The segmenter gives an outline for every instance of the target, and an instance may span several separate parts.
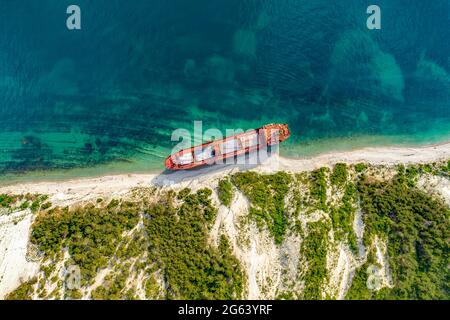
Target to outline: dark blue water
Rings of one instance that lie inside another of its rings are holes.
[[[366,9],[373,1],[278,0],[256,1],[232,0],[161,1],[51,0],[27,1],[0,0],[0,172],[5,173],[57,168],[90,167],[97,165],[124,164],[128,170],[162,168],[162,160],[176,143],[169,140],[175,128],[193,129],[193,120],[202,120],[204,128],[250,128],[273,122],[288,122],[294,135],[283,147],[282,152],[294,156],[302,156],[333,149],[376,144],[428,143],[447,140],[450,136],[450,1],[395,0],[377,1],[382,13],[382,30],[368,30]],[[66,28],[66,7],[71,4],[80,5],[82,30],[70,31]]]

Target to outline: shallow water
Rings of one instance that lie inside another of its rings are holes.
[[[19,4],[14,1],[0,0],[0,170],[4,179],[12,174],[39,170],[34,176],[47,176],[46,169],[84,168],[67,172],[55,171],[54,175],[95,175],[114,172],[136,172],[162,169],[164,159],[177,142],[171,142],[171,133],[178,128],[193,130],[193,120],[203,120],[203,129],[252,128],[271,122],[287,122],[294,135],[282,145],[282,154],[301,157],[338,149],[350,149],[367,145],[424,144],[448,140],[450,136],[450,2],[446,0],[424,1],[376,1],[382,10],[382,30],[367,30],[366,23],[368,1],[278,0],[254,1],[232,0],[163,1],[135,0],[128,3],[117,0],[41,0]],[[74,2],[81,7],[82,29],[77,31],[66,30],[66,7]]]

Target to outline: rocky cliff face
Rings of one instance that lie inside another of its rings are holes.
[[[0,297],[14,299],[162,299],[166,298],[205,299],[381,299],[398,298],[421,299],[448,299],[448,255],[450,190],[449,167],[447,163],[391,167],[341,164],[308,172],[260,174],[252,171],[240,172],[186,188],[175,185],[169,187],[133,188],[119,195],[104,195],[98,198],[72,197],[69,202],[62,194],[47,197],[40,195],[3,195],[0,222]]]

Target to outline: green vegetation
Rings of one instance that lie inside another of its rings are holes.
[[[260,228],[265,224],[277,244],[281,244],[284,238],[288,224],[288,217],[285,211],[285,204],[284,200],[285,196],[289,190],[289,185],[291,181],[291,176],[284,172],[279,172],[272,175],[260,175],[257,173],[249,171],[250,172],[241,172],[233,175],[231,180],[235,186],[247,196],[251,204],[250,213],[251,217],[255,219]]]
[[[34,200],[31,205],[30,208],[32,212],[36,213],[39,209],[40,205],[40,201],[38,200]]]
[[[49,279],[51,274],[54,270],[54,265],[51,265],[47,266],[43,265],[40,267],[40,271],[42,271],[44,273],[45,279]]]
[[[324,212],[328,212],[329,209],[327,203],[327,176],[328,168],[323,167],[319,169],[312,172],[311,175],[310,194],[313,199],[315,199],[317,209],[323,210]]]
[[[302,245],[302,253],[306,259],[307,263],[307,269],[302,278],[305,283],[305,285],[302,298],[306,300],[311,300],[322,299],[323,286],[328,277],[326,265],[326,259],[328,247],[328,233],[330,229],[329,224],[323,221],[313,222],[308,224],[308,234]]]
[[[44,210],[45,210],[51,207],[52,205],[52,203],[50,202],[46,202],[42,204],[41,209]]]
[[[346,299],[351,300],[368,300],[373,299],[375,292],[368,289],[367,284],[368,277],[367,270],[367,264],[364,264],[363,266],[357,269],[353,278],[351,286],[349,290],[346,295]]]
[[[336,208],[332,207],[330,211],[330,218],[331,218],[336,240],[342,240],[347,239],[351,249],[355,252],[357,249],[356,236],[353,229],[353,223],[355,216],[356,209],[354,205],[357,196],[356,191],[356,186],[352,183],[348,183],[345,188],[345,192],[342,198],[341,202],[342,204]]]
[[[367,164],[363,163],[359,163],[354,166],[355,170],[357,173],[361,173],[365,171],[367,168]]]
[[[8,212],[11,212],[15,210],[24,210],[30,208],[35,214],[40,208],[41,204],[47,200],[48,196],[44,195],[34,194],[16,195],[4,194],[0,194],[0,208],[8,209]]]
[[[29,203],[28,201],[24,201],[20,206],[19,208],[20,210],[24,210],[28,208],[30,204]]]
[[[21,284],[20,286],[10,293],[5,297],[5,300],[31,300],[32,298],[33,291],[33,287],[37,282],[37,278],[35,277],[30,280]]]
[[[217,249],[208,245],[208,231],[216,209],[212,206],[210,198],[211,189],[203,189],[194,194],[188,194],[183,190],[184,203],[180,206],[175,206],[169,197],[164,203],[156,203],[146,211],[150,218],[145,220],[145,225],[149,240],[149,259],[155,263],[157,268],[161,270],[167,282],[166,298],[171,299],[237,299],[241,297],[244,281],[238,260],[232,255],[227,239],[223,236]]]
[[[407,181],[410,186],[415,186],[416,183],[420,174],[428,174],[450,178],[450,161],[445,162],[411,165],[406,166],[401,165],[397,167],[399,177],[403,177],[403,179]]]
[[[342,187],[346,184],[348,177],[348,169],[346,164],[344,163],[339,163],[334,166],[334,167],[330,177],[330,180],[332,184],[338,187]]]
[[[218,184],[218,197],[222,204],[228,207],[230,206],[233,198],[233,188],[232,184],[228,178],[227,178],[220,180]]]
[[[98,269],[106,266],[108,259],[113,255],[123,231],[129,230],[137,224],[139,217],[139,210],[133,203],[125,202],[120,205],[115,201],[111,201],[107,208],[99,208],[89,205],[82,208],[76,208],[71,210],[58,208],[43,212],[38,215],[32,229],[31,241],[35,244],[48,256],[52,256],[61,254],[62,248],[67,247],[75,264],[79,265],[85,281],[91,280],[96,274]]]
[[[133,288],[129,290],[125,289],[132,270],[144,270],[150,277],[146,284],[146,293],[154,298],[163,297],[170,299],[241,299],[244,283],[244,278],[238,260],[233,256],[227,239],[222,236],[217,247],[211,246],[208,241],[210,227],[215,218],[217,211],[213,206],[210,197],[213,192],[209,189],[202,189],[193,194],[188,188],[176,194],[170,193],[163,195],[157,203],[144,201],[136,203],[114,200],[102,207],[91,205],[75,208],[57,208],[39,212],[32,227],[31,241],[49,258],[59,260],[63,248],[68,248],[71,258],[66,264],[75,264],[80,267],[83,286],[90,284],[100,269],[107,267],[109,262],[114,261],[112,265],[113,269],[107,276],[104,282],[92,292],[92,299],[135,299],[136,295]],[[168,288],[158,288],[152,274],[159,271]],[[124,231],[131,231],[137,224],[143,213],[144,219],[144,229],[137,229],[130,235],[125,235]],[[80,292],[68,290],[64,293],[66,298],[77,299],[81,297]],[[42,270],[46,277],[50,276],[51,269],[43,266]],[[175,197],[183,202],[179,205],[175,205]],[[136,261],[132,266],[130,261]]]
[[[362,300],[385,299],[395,299],[398,297],[389,297],[389,293],[391,289],[385,287],[378,290],[370,290],[367,283],[369,278],[368,268],[370,263],[365,263],[364,265],[357,269],[355,274],[353,278],[351,287],[347,293],[346,299],[351,300]]]
[[[150,274],[149,278],[146,281],[144,286],[145,290],[145,295],[147,299],[151,299],[154,300],[159,298],[160,296],[160,288],[154,274]]]
[[[16,202],[17,198],[6,194],[0,194],[0,206],[5,208],[9,208],[10,206]]]
[[[450,209],[441,201],[433,198],[412,186],[409,179],[405,177],[406,171],[399,170],[399,174],[391,182],[379,182],[371,183],[364,179],[358,184],[358,190],[360,195],[364,221],[366,226],[365,239],[366,246],[370,244],[373,235],[377,234],[385,237],[387,241],[389,260],[389,264],[393,274],[394,288],[389,290],[383,290],[383,296],[377,297],[391,299],[448,299],[450,294],[448,280],[449,276],[448,261],[449,248],[448,246]],[[358,290],[352,289],[351,298],[358,298]]]
[[[66,290],[65,295],[67,296],[64,298],[68,299],[73,300],[78,300],[82,298],[82,295],[80,291],[78,290]]]
[[[338,207],[331,207],[329,212],[336,240],[347,240],[353,252],[357,250],[356,236],[353,230],[353,223],[355,216],[356,208],[355,204],[357,200],[356,188],[352,181],[348,181],[348,174],[349,176],[347,164],[341,163],[337,163],[334,167],[330,177],[331,184],[339,189],[345,191]]]
[[[191,189],[189,188],[185,188],[183,189],[178,193],[177,198],[181,200],[183,200],[190,195],[191,191]]]
[[[127,292],[124,293],[123,290],[125,287],[127,279],[129,275],[129,271],[123,268],[120,269],[124,269],[120,273],[114,276],[110,275],[105,277],[105,284],[98,287],[93,291],[91,295],[92,299],[97,300],[123,300],[127,298]]]
[[[38,195],[31,200],[33,200],[30,207],[31,211],[34,213],[38,212],[41,206],[41,202],[42,203],[48,199],[48,196],[46,195]],[[50,205],[51,207],[51,204]]]
[[[414,187],[416,184],[418,179],[419,173],[419,169],[412,165],[407,167],[403,166],[404,165],[399,165],[397,169],[397,175],[396,179],[400,182],[405,182],[410,187]]]

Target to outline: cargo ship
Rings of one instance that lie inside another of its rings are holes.
[[[290,137],[290,132],[287,124],[269,124],[260,128],[251,130],[243,133],[227,137],[223,139],[211,141],[197,146],[181,150],[169,156],[165,161],[165,167],[170,170],[185,170],[223,162],[225,159],[242,155],[275,145],[286,140]]]

